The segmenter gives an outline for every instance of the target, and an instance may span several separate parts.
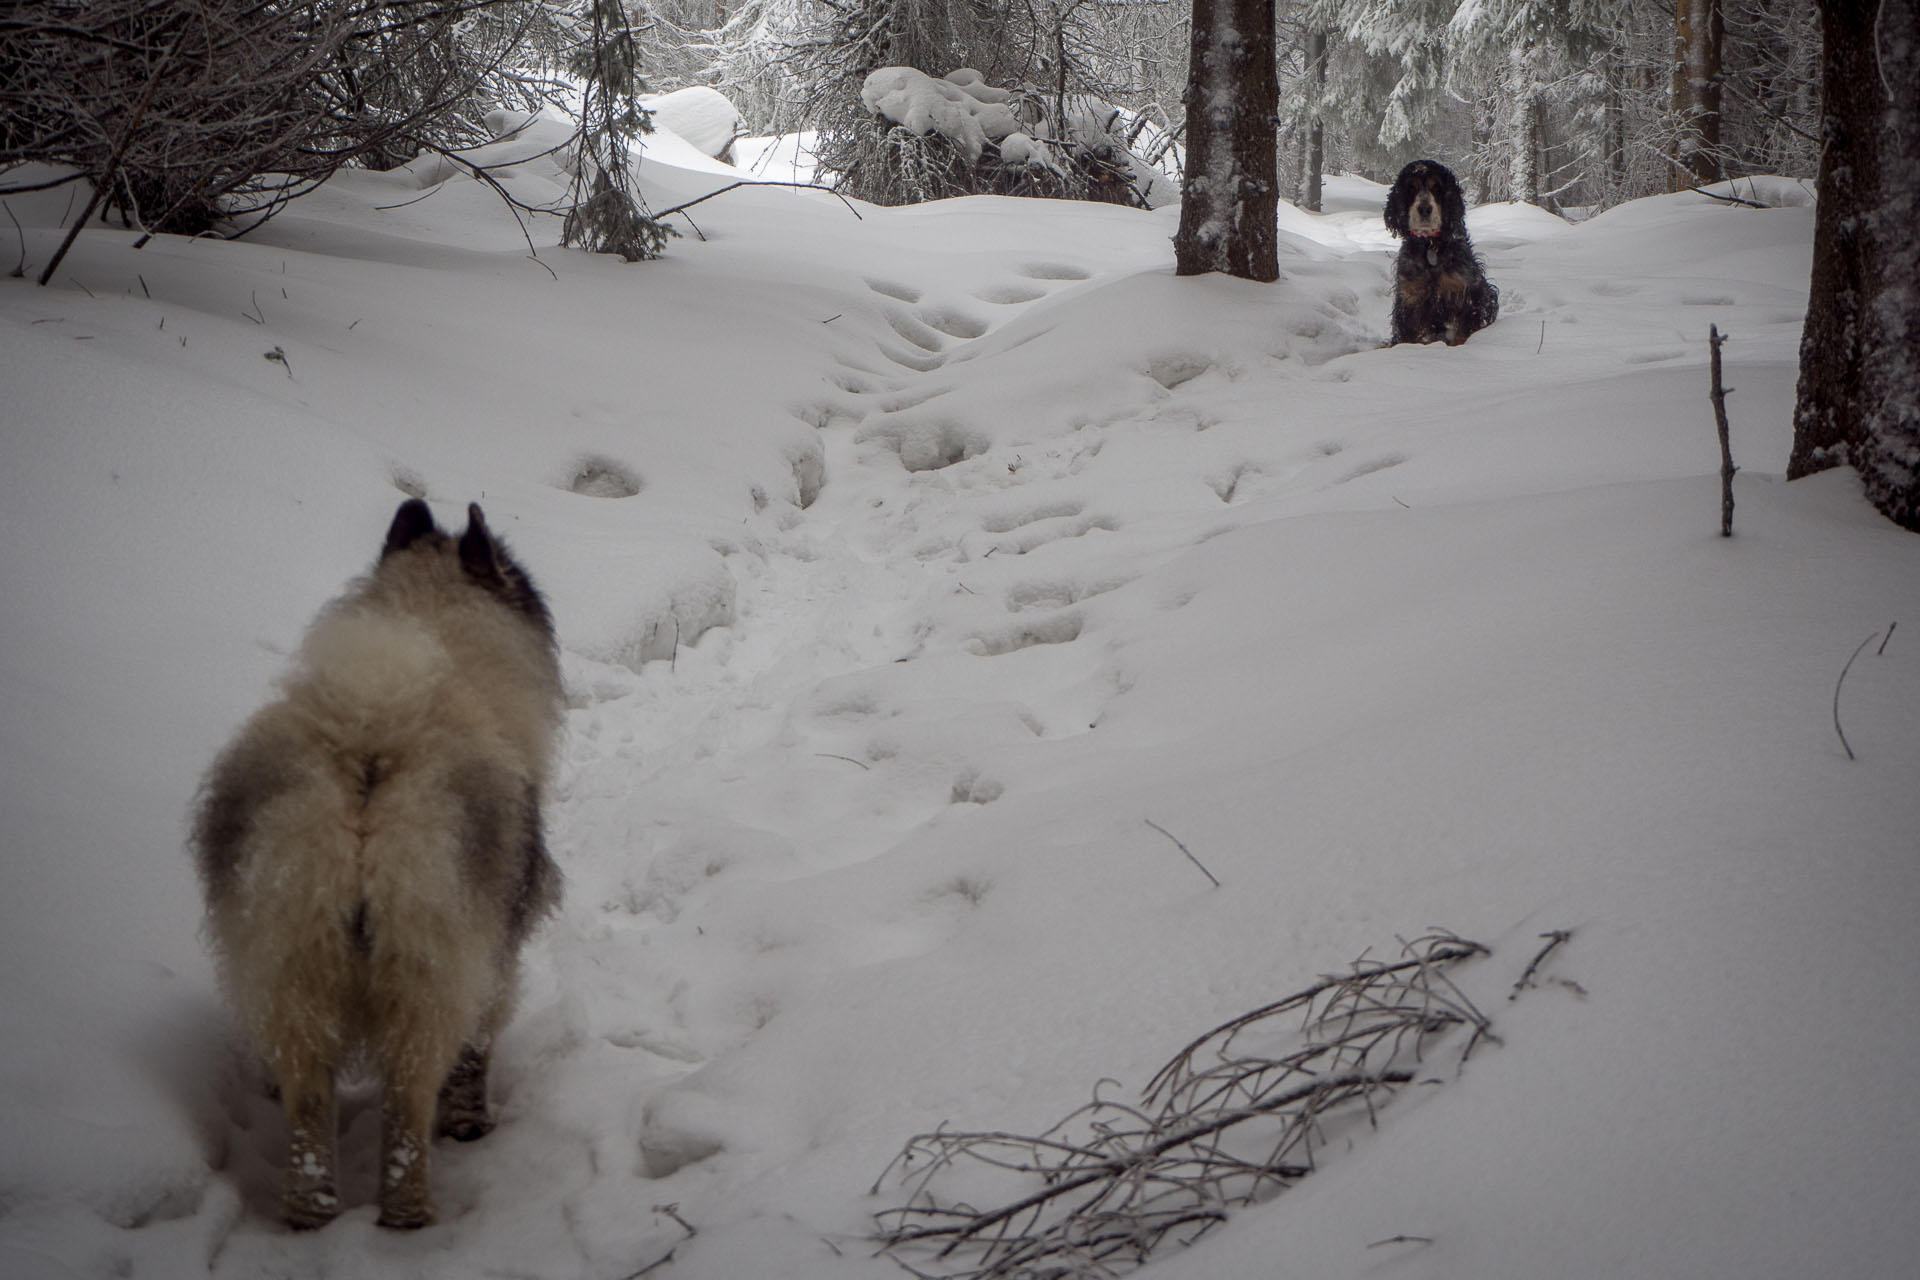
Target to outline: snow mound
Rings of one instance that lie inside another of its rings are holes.
[[[640,101],[653,115],[653,129],[667,129],[707,156],[717,159],[724,158],[740,131],[742,117],[732,102],[718,90],[705,86],[691,86],[662,94],[641,96]]]

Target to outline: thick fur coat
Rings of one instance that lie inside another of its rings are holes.
[[[1403,241],[1395,266],[1392,344],[1440,341],[1457,346],[1473,333],[1493,323],[1498,314],[1499,290],[1488,278],[1466,232],[1464,195],[1454,174],[1438,162],[1421,159],[1404,167],[1391,189],[1383,211],[1386,228]]]
[[[197,804],[192,845],[207,904],[207,929],[229,999],[276,1081],[289,1120],[284,1215],[294,1227],[318,1227],[340,1211],[335,1175],[336,1079],[349,1068],[366,1067],[382,1081],[381,1224],[413,1228],[433,1221],[428,1158],[434,1127],[463,1140],[487,1132],[486,1069],[493,1037],[510,1014],[521,943],[558,898],[559,875],[545,848],[540,807],[563,707],[552,618],[530,581],[471,505],[467,530],[456,539],[438,529],[425,502],[401,505],[375,567],[315,619],[278,699],[255,714],[211,767]]]

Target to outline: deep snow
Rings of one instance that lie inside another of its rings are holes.
[[[803,1280],[901,1274],[868,1246],[873,1181],[907,1137],[938,1124],[1035,1130],[1082,1103],[1103,1076],[1133,1090],[1191,1035],[1435,924],[1495,948],[1461,977],[1503,1038],[1442,1088],[1407,1093],[1296,1189],[1150,1267],[1152,1277],[1909,1276],[1920,1252],[1916,973],[1920,973],[1920,544],[1870,512],[1849,472],[1782,483],[1812,223],[1801,188],[1773,182],[1767,210],[1663,196],[1570,227],[1527,207],[1476,209],[1472,230],[1504,295],[1501,321],[1460,348],[1385,348],[1389,249],[1372,183],[1332,181],[1326,215],[1282,209],[1283,282],[1174,278],[1168,241],[1178,213],[984,198],[887,211],[788,188],[738,190],[693,207],[665,261],[634,266],[553,248],[554,225],[519,227],[482,185],[428,171],[342,175],[242,243],[84,235],[51,289],[0,282],[0,797],[0,1275],[49,1276],[634,1276]],[[182,822],[200,770],[269,686],[314,610],[366,565],[402,493],[423,492],[448,521],[477,498],[546,591],[560,623],[572,709],[551,827],[569,898],[530,951],[522,1010],[499,1046],[492,1136],[435,1150],[441,1225],[407,1236],[373,1226],[371,1098],[346,1107],[347,1215],[296,1237],[275,1220],[282,1126],[222,1013],[201,947]],[[1729,331],[1737,536],[1724,541],[1705,367],[1708,323]],[[662,209],[738,176],[660,134],[641,172]],[[34,269],[57,244],[60,194],[9,200]],[[1548,929],[1573,929],[1540,991],[1504,998]],[[557,185],[535,161],[504,176],[532,199]],[[1178,837],[1224,884],[1215,890],[1148,820]]]

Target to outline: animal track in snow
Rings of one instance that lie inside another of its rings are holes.
[[[968,803],[983,805],[993,802],[1004,794],[1004,785],[996,779],[981,776],[977,770],[967,769],[956,778],[951,789],[950,802],[954,804]]]
[[[983,875],[962,873],[929,891],[926,896],[930,899],[959,898],[969,906],[978,906],[992,889],[992,881]]]
[[[1011,283],[986,287],[976,292],[974,296],[985,302],[1001,305],[1014,305],[1034,301],[1046,296],[1046,290],[1029,284]]]
[[[924,388],[893,392],[880,401],[877,408],[880,413],[897,413],[913,408],[949,393],[954,389],[950,386],[941,386],[936,388]]]
[[[639,474],[619,462],[600,455],[588,455],[577,459],[565,488],[572,493],[590,497],[615,499],[635,496],[641,492],[643,485]]]
[[[817,403],[791,405],[788,410],[791,415],[801,422],[818,430],[824,429],[832,425],[837,421],[849,419],[853,417],[845,408],[829,403]]]
[[[1079,639],[1085,623],[1077,611],[1067,610],[1047,616],[980,633],[963,645],[967,650],[979,656],[999,656],[1035,646],[1069,643]]]
[[[1625,363],[1632,365],[1658,363],[1683,358],[1686,353],[1681,350],[1668,349],[1670,350],[1650,350],[1628,353],[1624,358]]]
[[[912,286],[889,281],[868,278],[864,283],[875,292],[902,302],[913,304],[919,302],[922,295],[920,291]]]
[[[885,314],[888,325],[902,338],[925,351],[936,353],[944,350],[946,343],[942,334],[914,315],[894,309],[888,309]]]
[[[1242,481],[1249,476],[1259,476],[1264,474],[1264,468],[1255,463],[1242,461],[1233,465],[1226,472],[1207,477],[1205,481],[1223,503],[1231,504],[1239,497]]]
[[[1336,483],[1347,483],[1361,478],[1402,464],[1408,460],[1406,455],[1398,453],[1390,453],[1360,464],[1341,477]]]
[[[982,336],[991,328],[985,320],[956,308],[944,307],[925,307],[917,314],[930,327],[953,338],[964,340],[973,340]]]
[[[392,467],[389,478],[397,490],[410,497],[426,501],[428,493],[426,481],[420,473],[412,468],[396,464]]]
[[[981,526],[987,533],[1005,533],[1046,519],[1076,516],[1084,510],[1084,504],[1076,500],[1063,498],[1034,505],[990,513],[982,519]]]
[[[869,394],[880,389],[864,378],[849,370],[842,370],[829,375],[828,381],[837,388],[850,394],[859,395]]]
[[[1010,532],[1012,536],[1003,538],[995,543],[994,551],[1024,556],[1044,546],[1064,539],[1082,537],[1097,529],[1110,532],[1119,530],[1119,522],[1110,516],[1100,515],[1075,515],[1071,516],[1038,520]]]
[[[943,356],[923,350],[902,349],[888,343],[877,343],[877,348],[887,359],[903,367],[919,373],[932,372],[942,367],[946,362]]]
[[[903,423],[883,421],[864,426],[855,438],[859,441],[878,441],[894,451],[908,471],[930,471],[950,466],[985,452],[989,446],[988,440],[977,431],[951,423]]]
[[[1153,358],[1149,361],[1146,371],[1147,375],[1164,388],[1170,391],[1204,374],[1215,365],[1211,357],[1195,353],[1171,353]]]
[[[1117,589],[1135,580],[1137,575],[1130,573],[1090,579],[1068,578],[1049,580],[1031,580],[1011,585],[1005,593],[1006,608],[1012,613],[1035,608],[1055,609],[1074,604]]]
[[[1020,269],[1021,273],[1029,278],[1040,280],[1077,281],[1090,278],[1090,272],[1075,265],[1042,261],[1023,265]]]

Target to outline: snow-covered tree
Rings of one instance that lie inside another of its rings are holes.
[[[1822,136],[1812,280],[1801,350],[1790,479],[1849,463],[1860,473],[1869,501],[1903,527],[1920,531],[1920,243],[1913,231],[1920,214],[1920,0],[1880,0],[1868,10],[1853,0],[1818,0],[1825,42],[1822,66]]]
[[[0,190],[8,170],[29,161],[65,167],[92,184],[97,199],[128,223],[154,232],[203,233],[222,223],[268,214],[344,165],[387,168],[428,148],[464,146],[487,139],[483,115],[495,105],[527,105],[539,87],[520,70],[524,52],[554,35],[556,15],[543,5],[519,0],[460,5],[425,5],[406,0],[329,0],[297,5],[262,5],[249,0],[14,0],[0,23]]]
[[[648,212],[632,179],[630,141],[651,130],[650,115],[636,101],[646,87],[640,75],[639,41],[619,0],[588,0],[587,37],[574,52],[569,68],[583,90],[571,164],[575,180],[561,242],[596,252],[616,253],[629,262],[657,258],[671,231]]]
[[[1176,270],[1180,276],[1218,271],[1259,282],[1277,280],[1277,168],[1275,114],[1278,97],[1274,42],[1274,0],[1195,0],[1187,96],[1187,146],[1181,219],[1175,239]]]

